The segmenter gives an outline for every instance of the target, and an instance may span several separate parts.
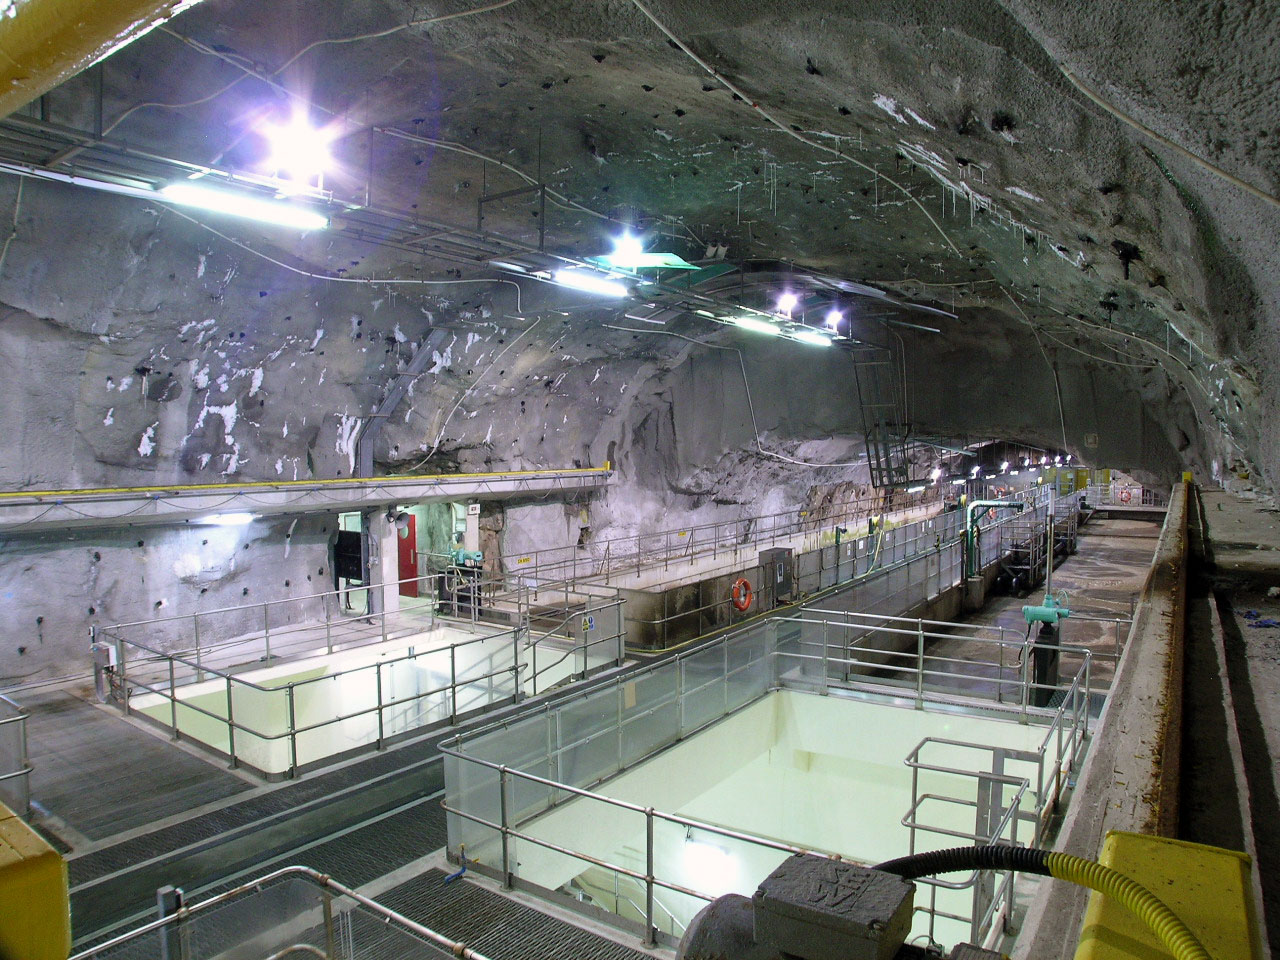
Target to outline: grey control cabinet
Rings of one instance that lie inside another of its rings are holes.
[[[775,603],[788,602],[794,598],[794,551],[790,548],[772,548],[760,552],[759,562]]]

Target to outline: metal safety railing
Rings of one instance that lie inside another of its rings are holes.
[[[940,846],[1003,844],[1019,847],[1018,824],[1024,817],[1022,810],[1029,787],[1028,779],[994,772],[968,772],[919,761],[920,744],[906,760],[912,771],[912,805],[900,822],[910,831],[909,850],[916,853],[919,832],[941,837]],[[915,903],[913,913],[928,916],[926,935],[931,943],[938,943],[938,920],[948,920],[963,924],[969,942],[981,943],[994,932],[1009,932],[1015,900],[1015,874],[1008,870],[997,879],[994,871],[974,870],[960,880],[945,880],[936,876],[917,880],[929,888],[928,904]],[[972,786],[973,797],[918,791],[918,780],[921,774],[951,774]],[[921,822],[921,810],[930,804],[948,808],[960,807],[960,816],[972,817],[972,831]],[[928,742],[947,742],[929,738]]]
[[[30,810],[30,776],[32,769],[29,761],[26,724],[27,714],[22,707],[6,696],[0,695],[0,802],[20,817],[27,817]]]
[[[988,664],[1027,648],[1024,643],[1002,638],[1001,630],[886,616],[838,613],[835,618],[777,618],[748,627],[574,697],[549,699],[537,712],[476,729],[443,744],[450,853],[466,850],[469,860],[511,885],[555,857],[565,886],[590,865],[644,885],[643,935],[651,943],[660,933],[653,896],[665,890],[668,909],[687,920],[695,903],[713,899],[714,891],[689,889],[671,832],[675,824],[749,856],[754,843],[773,851],[797,852],[798,847],[605,797],[591,788],[778,689],[887,700],[925,710],[962,708],[1044,726],[1045,773],[1030,783],[1037,809],[1056,800],[1062,780],[1051,770],[1074,767],[1088,735],[1088,654],[1063,648],[1057,652],[1082,658],[1075,677],[1064,683],[1040,682],[1025,668],[1007,680],[1021,689],[1007,698],[1004,686],[974,687],[970,660],[927,652],[925,640],[957,637],[986,647]],[[633,862],[622,862],[616,852],[594,848],[579,830],[577,843],[539,833],[538,820],[570,801],[584,801],[588,809],[575,811],[573,822],[606,825],[612,835],[639,835],[641,816],[646,840]],[[1050,689],[1063,699],[1057,709],[1032,706],[1033,692]],[[909,633],[911,650],[901,651],[886,641]],[[874,648],[862,643],[869,637],[879,638]]]
[[[70,960],[123,960],[141,956],[180,960],[212,960],[233,956],[265,958],[308,957],[323,960],[360,960],[373,956],[393,956],[401,960],[487,960],[482,954],[370,899],[317,871],[293,865],[191,905],[184,904],[180,891],[171,891],[162,917],[72,956]]]
[[[493,706],[515,701],[623,662],[622,600],[604,598],[534,633],[524,626],[509,628],[432,618],[430,629],[385,635],[403,644],[395,650],[349,644],[342,648],[343,660],[335,663],[329,657],[337,648],[327,641],[274,662],[243,664],[242,656],[233,662],[225,656],[165,650],[102,630],[99,641],[110,642],[111,659],[103,671],[108,697],[128,713],[166,727],[174,738],[188,739],[225,757],[233,767],[243,764],[269,776],[294,776],[299,768],[359,749],[381,749],[390,739],[428,727],[449,724]],[[471,630],[479,634],[459,641],[449,637]],[[367,643],[380,645],[383,634],[375,634]]]
[[[592,578],[606,582],[626,574],[642,575],[654,569],[666,570],[723,555],[727,562],[775,545],[795,545],[800,552],[834,544],[836,526],[846,527],[849,537],[866,536],[869,518],[942,504],[942,497],[937,487],[913,494],[898,492],[892,501],[882,495],[851,500],[839,509],[806,509],[721,521],[598,540],[587,539],[580,544],[500,555],[496,561],[506,573],[526,578],[575,581]]]
[[[1132,507],[1141,506],[1168,507],[1168,494],[1136,484],[1119,481],[1114,481],[1107,484],[1090,484],[1079,492],[1091,506],[1109,506]]]

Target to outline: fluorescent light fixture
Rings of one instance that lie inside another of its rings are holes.
[[[788,292],[783,294],[779,297],[777,305],[780,312],[789,316],[798,304],[799,300],[795,294]]]
[[[1017,470],[1012,470],[1014,471],[1010,471],[1010,476],[1018,476],[1020,472]]]
[[[971,471],[971,477],[975,478],[981,473],[982,469],[981,465],[976,465]]]
[[[630,292],[626,285],[599,273],[564,269],[559,269],[553,275],[554,282],[564,286],[609,297],[627,297]]]
[[[1061,464],[1063,461],[1063,459],[1061,455],[1057,455],[1054,462],[1057,464]]]
[[[918,485],[916,486],[908,487],[906,492],[909,494],[913,494],[922,492],[926,489],[926,485]]]
[[[1000,464],[1000,470],[1002,473],[1008,470],[1010,465],[1009,461],[1005,460]]]
[[[780,328],[773,323],[754,317],[746,316],[730,317],[729,322],[745,329],[771,336],[778,336],[781,332]]]
[[[329,219],[314,209],[276,200],[264,199],[232,191],[179,182],[165,186],[159,190],[159,198],[179,205],[196,207],[218,213],[306,231],[327,228]]]
[[[826,323],[829,328],[833,330],[837,329],[839,322],[843,319],[843,315],[839,309],[833,308],[828,311],[826,318]]]
[[[965,484],[966,482],[965,478],[957,478],[959,479],[952,480],[951,483],[954,486],[959,486]]]
[[[242,526],[250,523],[257,519],[256,515],[248,512],[233,512],[231,513],[217,514],[202,518],[199,522],[210,525],[225,526]]]
[[[791,334],[791,338],[797,341],[815,346],[828,347],[832,345],[832,341],[829,336],[814,330],[802,330]]]
[[[935,482],[941,478],[943,472],[941,467],[935,467],[930,474],[930,479]]]
[[[1069,463],[1071,462],[1073,458],[1069,453],[1066,457],[1066,462]]]

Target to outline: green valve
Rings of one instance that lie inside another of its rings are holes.
[[[1071,610],[1061,605],[1052,595],[1046,595],[1042,605],[1024,605],[1022,609],[1025,621],[1029,624],[1040,622],[1056,626],[1061,619],[1065,619],[1071,615]]]

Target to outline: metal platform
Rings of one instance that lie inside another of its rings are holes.
[[[434,500],[498,500],[560,492],[581,492],[605,487],[613,472],[604,468],[297,481],[272,481],[71,490],[29,490],[0,492],[0,536],[90,527],[116,527],[197,521],[219,514],[246,513],[258,516],[347,511]]]

